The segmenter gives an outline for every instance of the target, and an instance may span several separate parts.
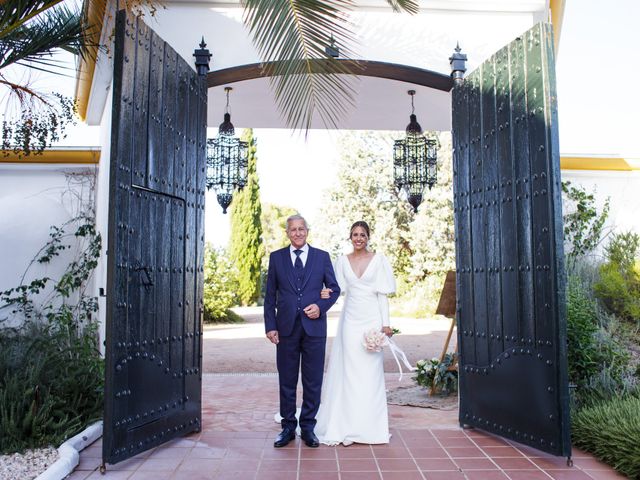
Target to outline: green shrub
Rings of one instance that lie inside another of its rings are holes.
[[[580,404],[574,404],[575,407],[585,408],[590,407],[617,397],[622,397],[635,394],[638,390],[638,384],[637,379],[631,370],[627,370],[620,376],[612,373],[610,368],[605,367],[587,381],[582,387],[579,392],[578,398],[574,399]]]
[[[242,322],[243,320],[229,309],[238,303],[237,298],[238,285],[236,271],[231,261],[226,255],[224,250],[214,248],[208,243],[205,248],[204,283],[204,291],[203,295],[204,309],[204,322],[211,323],[237,322],[239,317]]]
[[[573,429],[572,433],[574,445],[591,453],[613,467],[622,474],[634,479],[640,479],[640,399],[636,396],[628,396],[624,398],[618,397],[591,407],[580,410],[573,417]]]
[[[51,445],[58,445],[90,423],[102,417],[103,399],[103,363],[98,352],[96,324],[85,326],[82,332],[62,328],[58,325],[41,325],[29,323],[18,329],[4,329],[0,338],[0,444],[0,452],[7,453]]]
[[[575,401],[580,405],[592,398],[609,398],[611,394],[625,389],[630,373],[628,369],[630,355],[619,341],[614,338],[608,329],[609,321],[594,300],[580,278],[573,276],[568,278],[567,291],[567,331],[569,380],[578,386]],[[596,381],[599,377],[603,381]]]
[[[640,325],[640,270],[637,259],[640,247],[640,235],[628,232],[613,235],[605,251],[607,261],[599,268],[600,278],[594,286],[594,291],[598,297],[611,312],[624,319],[634,321]]]
[[[10,453],[30,448],[56,445],[102,416],[104,368],[98,345],[97,323],[94,315],[98,308],[97,299],[85,294],[87,284],[99,258],[101,247],[101,236],[96,232],[92,214],[81,214],[60,227],[52,227],[49,240],[30,264],[22,280],[27,277],[30,267],[36,264],[51,264],[64,250],[76,253],[59,279],[47,277],[39,278],[0,293],[0,310],[15,324],[22,324],[17,328],[0,328],[0,453]]]

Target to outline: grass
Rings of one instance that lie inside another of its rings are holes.
[[[627,396],[623,398],[618,397],[591,407],[582,409],[573,415],[573,441],[574,445],[591,453],[623,474],[633,479],[640,479],[640,396]]]

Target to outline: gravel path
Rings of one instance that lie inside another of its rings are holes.
[[[29,480],[33,479],[43,472],[58,459],[58,453],[57,448],[49,447],[50,448],[27,450],[23,454],[17,453],[9,455],[0,455],[0,479],[5,480]]]

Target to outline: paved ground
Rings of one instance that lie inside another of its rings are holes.
[[[262,308],[250,307],[236,310],[248,320],[243,324],[209,325],[205,326],[204,341],[203,369],[205,373],[276,372],[275,361],[275,347],[265,337]],[[434,317],[434,319],[392,318],[392,326],[399,328],[402,332],[393,339],[405,352],[412,365],[419,359],[440,356],[450,325],[450,320],[444,317]],[[340,309],[335,307],[330,311],[328,323],[327,363],[333,339],[335,335]],[[385,352],[385,372],[397,371],[397,367],[391,355]],[[455,333],[450,346],[450,350],[455,349]]]
[[[523,480],[601,480],[622,478],[609,467],[579,451],[573,451],[574,467],[568,468],[564,458],[553,457],[525,446],[475,430],[461,430],[458,425],[456,411],[389,405],[390,428],[393,435],[389,445],[355,445],[309,449],[297,439],[284,449],[273,449],[273,440],[280,428],[273,418],[277,408],[277,378],[273,371],[273,348],[264,337],[261,323],[254,320],[245,325],[207,328],[205,371],[203,378],[203,430],[146,452],[115,465],[108,465],[104,476],[97,471],[101,461],[101,440],[81,452],[80,463],[69,480],[163,480],[167,479],[214,480],[486,480],[502,479]],[[447,321],[395,320],[394,324],[404,332],[396,338],[411,360],[439,355],[448,326]],[[385,364],[387,387],[409,385],[413,382],[408,374],[399,385],[395,364],[390,361]]]

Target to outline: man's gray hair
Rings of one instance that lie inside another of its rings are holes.
[[[297,220],[302,220],[304,223],[306,229],[309,230],[309,226],[305,218],[299,214],[295,214],[290,216],[289,216],[286,221],[286,230],[288,231],[289,226],[290,222]]]

